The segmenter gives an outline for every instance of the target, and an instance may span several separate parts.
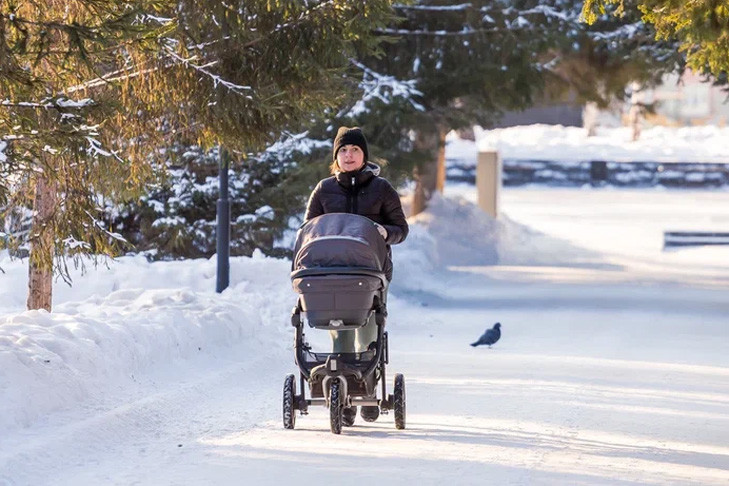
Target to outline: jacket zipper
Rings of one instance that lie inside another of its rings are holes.
[[[352,176],[352,178],[351,183],[352,181],[351,189],[353,196],[352,212],[355,214],[358,214],[358,202],[357,191],[355,185],[356,180],[354,176]]]

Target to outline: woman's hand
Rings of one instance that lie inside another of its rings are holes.
[[[375,222],[374,224],[380,234],[383,238],[383,239],[387,240],[388,234],[387,230],[381,225]]]

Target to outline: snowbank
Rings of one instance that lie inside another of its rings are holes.
[[[91,268],[83,277],[76,271],[73,289],[57,283],[53,314],[42,311],[21,311],[26,289],[18,275],[26,272],[24,262],[3,260],[2,266],[8,274],[1,278],[3,306],[15,309],[0,317],[0,432],[31,425],[48,413],[71,407],[112,389],[128,386],[139,376],[203,354],[213,356],[226,349],[243,346],[247,349],[281,349],[289,343],[286,331],[287,315],[296,297],[288,284],[289,262],[257,255],[252,258],[233,258],[231,262],[231,287],[219,295],[215,293],[215,259],[148,263],[142,257],[123,257],[105,267]]]
[[[476,163],[476,153],[480,150],[498,150],[503,158],[533,160],[555,160],[570,162],[601,160],[617,162],[630,161],[675,162],[729,162],[729,127],[706,126],[700,127],[654,127],[644,129],[638,141],[630,141],[630,128],[600,128],[595,137],[588,137],[583,128],[536,124],[534,125],[488,130],[475,129],[476,143],[460,139],[453,133],[448,136],[447,154],[448,160],[456,160],[460,163]]]
[[[473,203],[459,196],[445,198],[435,195],[424,212],[409,219],[410,233],[406,242],[393,250],[399,285],[409,285],[432,278],[432,270],[451,266],[502,265],[600,265],[601,261],[598,254],[575,246],[566,241],[551,237],[513,221],[504,215],[495,220]]]

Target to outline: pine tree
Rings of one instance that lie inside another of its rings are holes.
[[[590,26],[580,22],[581,1],[564,0],[511,2],[496,0],[468,2],[422,0],[412,5],[397,5],[400,21],[378,31],[383,35],[396,37],[384,47],[385,55],[376,58],[364,57],[363,64],[382,75],[390,75],[402,81],[412,81],[413,99],[384,103],[374,99],[369,111],[354,115],[353,122],[368,126],[376,138],[396,149],[395,164],[405,150],[426,162],[417,165],[414,213],[422,209],[430,194],[443,188],[445,176],[444,144],[447,131],[475,125],[491,126],[504,111],[523,109],[545,98],[560,99],[568,92],[577,93],[579,101],[598,100],[604,103],[611,98],[624,95],[625,84],[636,79],[648,82],[657,80],[660,68],[652,59],[655,51],[646,51],[646,26],[636,27],[634,18],[612,19]]]
[[[8,199],[7,209],[35,205],[30,240],[29,308],[51,308],[51,279],[53,267],[64,276],[66,255],[113,254],[126,242],[102,223],[100,199],[133,195],[153,174],[151,161],[158,157],[165,138],[183,135],[208,147],[221,142],[243,157],[277,137],[280,132],[337,103],[351,82],[344,74],[354,47],[368,51],[377,44],[369,33],[390,15],[390,3],[383,0],[360,5],[338,0],[315,2],[258,0],[233,3],[154,0],[107,2],[98,0],[4,2],[0,17],[0,89],[7,98],[0,106],[0,134],[4,147],[0,167],[3,177],[0,195]]]
[[[105,2],[89,1],[2,2],[0,14],[0,90],[4,98],[0,103],[0,137],[5,146],[0,168],[2,179],[0,191],[4,196],[9,210],[33,206],[32,224],[28,234],[29,246],[29,309],[51,309],[52,271],[54,267],[64,276],[65,262],[60,256],[87,253],[113,253],[122,242],[116,234],[103,226],[97,216],[98,197],[130,194],[137,183],[144,180],[148,173],[146,165],[133,157],[123,159],[112,143],[112,127],[118,123],[118,92],[110,85],[95,87],[82,85],[87,80],[96,78],[109,66],[124,65],[123,53],[152,48],[155,39],[167,31],[168,24],[142,15],[160,10],[164,5],[163,1]]]

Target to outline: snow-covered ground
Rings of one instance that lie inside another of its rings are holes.
[[[536,124],[525,126],[488,130],[475,128],[474,133],[477,143],[459,139],[454,133],[449,136],[449,158],[475,161],[475,153],[479,150],[498,150],[503,158],[535,160],[558,160],[568,162],[578,162],[588,160],[601,160],[618,162],[647,161],[668,163],[675,162],[729,163],[729,127],[708,126],[686,127],[653,127],[644,129],[638,141],[631,141],[630,128],[598,128],[596,136],[588,137],[585,128]]]
[[[405,373],[408,397],[408,429],[396,431],[391,416],[345,429],[340,437],[329,433],[327,410],[314,408],[289,431],[281,427],[281,388],[285,374],[295,372],[288,315],[295,298],[288,279],[289,262],[258,256],[232,259],[230,289],[215,294],[215,260],[148,263],[132,256],[74,275],[74,287],[57,284],[53,313],[24,311],[26,265],[0,256],[0,405],[0,484],[118,485],[279,484],[289,481],[336,483],[433,484],[672,484],[719,485],[729,483],[729,247],[662,250],[662,231],[670,229],[728,229],[729,192],[510,188],[502,193],[502,216],[494,221],[475,208],[473,187],[451,184],[426,212],[412,219],[408,242],[395,248],[395,278],[390,297],[391,372]],[[467,345],[495,322],[502,322],[503,338],[491,349]]]

